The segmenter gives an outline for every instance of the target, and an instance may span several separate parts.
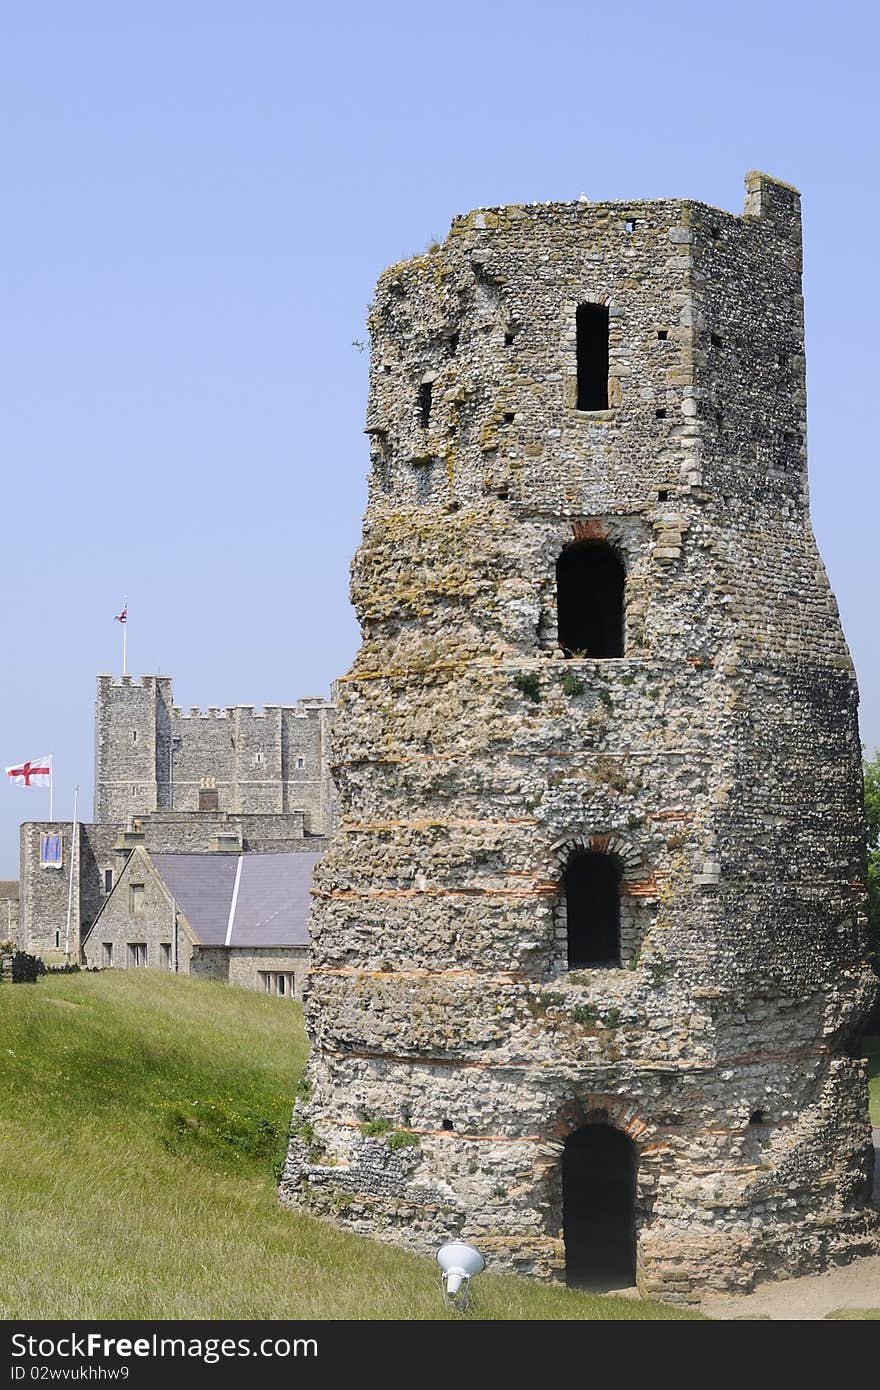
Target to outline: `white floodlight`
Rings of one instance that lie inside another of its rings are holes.
[[[452,1242],[446,1244],[438,1251],[437,1258],[441,1271],[441,1281],[445,1305],[460,1311],[466,1311],[470,1296],[470,1279],[484,1270],[485,1261],[482,1255],[474,1248],[462,1242]]]

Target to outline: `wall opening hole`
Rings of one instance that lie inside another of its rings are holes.
[[[608,408],[609,324],[609,313],[607,305],[583,304],[577,307],[576,318],[577,391],[577,410],[602,410]]]
[[[442,1122],[442,1129],[445,1131],[452,1131],[454,1127],[451,1118],[444,1118]]]
[[[658,491],[658,501],[664,502],[668,500],[669,494],[668,490],[663,490]]]
[[[503,415],[503,422],[505,425],[509,425],[513,423],[515,418],[515,412],[505,412]]]
[[[720,228],[717,226],[710,226],[710,235],[712,239],[716,241],[720,239]]]
[[[634,232],[636,228],[636,219],[632,218],[628,218],[625,222],[625,229],[626,233],[630,234]]]
[[[666,408],[658,408],[655,412],[655,417],[658,419],[665,419],[667,414]]]
[[[659,329],[657,332],[657,337],[659,341],[666,341],[668,338],[668,329]]]
[[[515,340],[515,331],[509,330],[504,333],[504,342],[505,346],[512,346]]]
[[[459,343],[459,334],[456,332],[449,335],[447,341],[450,354],[454,356],[456,354]]]
[[[749,1125],[758,1126],[766,1123],[766,1119],[765,1112],[761,1109],[756,1109],[750,1114],[749,1121]]]
[[[568,966],[573,969],[585,967],[600,968],[620,966],[620,901],[621,865],[615,855],[583,851],[572,856],[565,871],[563,885],[565,900]]]
[[[625,576],[623,564],[617,552],[608,543],[587,541],[565,547],[556,564],[558,641],[567,657],[614,658],[623,656],[623,621]]]
[[[632,1286],[635,1282],[636,1244],[635,1206],[637,1158],[634,1146],[624,1133],[605,1125],[588,1125],[570,1135],[565,1143],[562,1157],[563,1229],[565,1252],[566,1285],[600,1291]]]
[[[419,385],[418,400],[418,405],[421,427],[426,430],[429,426],[432,406],[433,387],[431,382],[424,382]]]
[[[722,345],[722,339],[720,335],[713,331],[710,335],[710,343],[713,348],[720,348]]]

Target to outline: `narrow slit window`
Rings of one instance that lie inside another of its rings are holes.
[[[605,542],[582,542],[565,547],[556,565],[557,591],[557,619],[558,641],[566,657],[583,658],[618,658],[623,656],[625,578],[623,563],[616,551]]]
[[[426,430],[429,426],[432,407],[432,402],[433,390],[431,382],[424,382],[419,386],[418,404],[421,427]]]
[[[577,409],[587,411],[608,409],[609,327],[609,313],[607,305],[583,304],[577,308],[576,319],[577,389]]]
[[[620,966],[620,896],[621,868],[618,860],[611,854],[585,852],[572,857],[565,872],[564,889],[566,912],[567,956],[569,968],[591,967],[595,968]]]

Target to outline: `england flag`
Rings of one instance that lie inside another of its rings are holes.
[[[50,785],[51,773],[51,755],[45,755],[41,758],[30,760],[4,769],[12,784],[27,787],[46,787]]]

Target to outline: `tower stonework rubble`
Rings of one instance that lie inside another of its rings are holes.
[[[351,672],[340,682],[334,753],[341,823],[316,876],[307,1018],[313,1044],[306,1097],[297,1102],[280,1198],[333,1217],[358,1231],[426,1250],[455,1235],[475,1242],[495,1267],[575,1282],[579,1221],[591,1219],[589,1186],[618,1181],[599,1150],[578,1170],[575,1139],[608,1133],[632,1154],[632,1266],[642,1292],[676,1301],[807,1270],[877,1248],[865,1066],[858,1035],[876,985],[866,962],[864,833],[855,675],[808,516],[799,194],[787,184],[750,173],[742,217],[685,200],[524,205],[473,212],[455,220],[445,243],[382,274],[371,312],[370,497],[351,587],[364,638]],[[617,647],[586,614],[607,610],[617,570],[623,584]],[[589,946],[602,912],[618,943]],[[609,882],[618,903],[599,909]]]

